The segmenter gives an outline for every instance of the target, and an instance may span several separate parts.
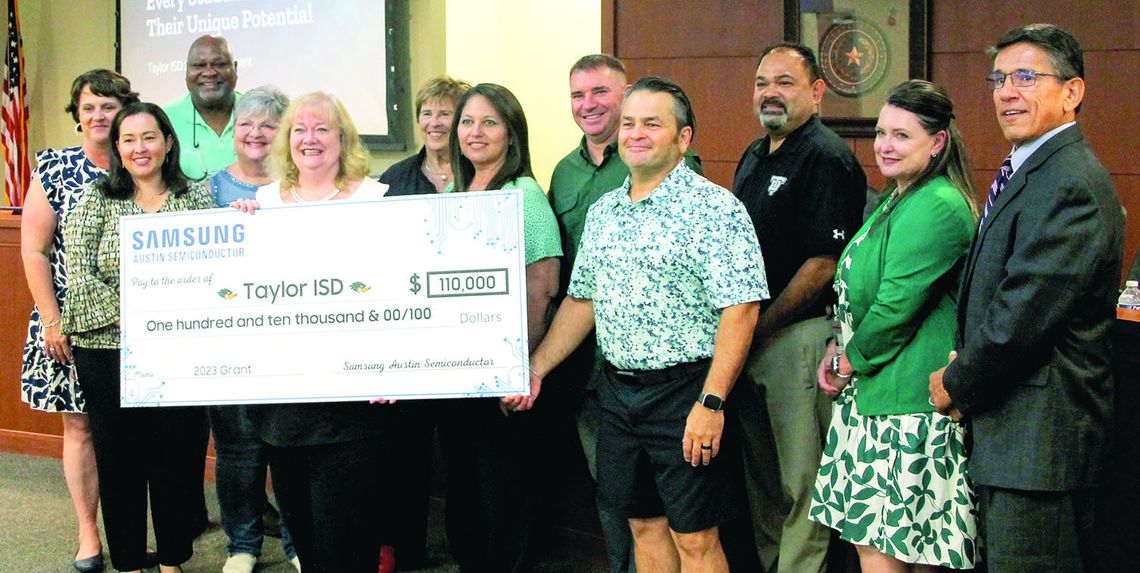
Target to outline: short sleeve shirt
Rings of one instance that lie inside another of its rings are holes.
[[[769,139],[764,137],[751,144],[739,161],[734,179],[734,192],[745,205],[753,223],[764,256],[772,298],[778,297],[807,259],[819,256],[838,257],[850,238],[861,227],[863,207],[866,201],[866,176],[855,156],[842,139],[820,122],[816,115],[790,134],[776,151],[769,153]],[[827,314],[827,306],[835,303],[835,293],[827,288],[823,296],[799,315],[791,318],[792,322]]]
[[[173,125],[180,148],[180,165],[184,175],[193,180],[204,180],[238,160],[234,147],[234,119],[233,112],[222,134],[217,134],[195,110],[191,97],[188,93],[183,99],[162,107]],[[237,100],[241,94],[235,94],[235,109]]]
[[[560,294],[565,294],[582,235],[588,209],[603,195],[621,186],[629,175],[629,170],[618,153],[616,141],[604,148],[602,163],[595,164],[590,155],[584,135],[579,145],[557,164],[552,174],[550,188],[550,200],[560,227],[564,257],[562,266]],[[686,152],[685,163],[699,175],[703,175],[699,156],[691,149]]]
[[[525,263],[528,265],[544,258],[563,256],[557,223],[548,200],[540,185],[533,178],[524,176],[505,183],[501,189],[508,190],[519,189],[523,191],[523,212]],[[454,183],[445,188],[445,193],[454,192]]]
[[[259,185],[247,183],[239,180],[226,169],[221,169],[209,179],[209,185],[217,207],[227,207],[233,202],[240,199],[254,199]]]
[[[754,229],[742,204],[732,194],[679,163],[660,185],[644,199],[633,204],[629,197],[629,181],[601,198],[590,208],[569,290],[571,297],[593,300],[598,342],[606,359],[619,369],[652,370],[711,357],[722,309],[768,297],[764,266]]]

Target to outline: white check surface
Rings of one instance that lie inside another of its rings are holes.
[[[232,209],[125,217],[121,222],[121,258],[122,406],[165,406],[255,403],[496,396],[525,393],[528,382],[525,275],[521,191],[493,191],[261,209],[252,216]]]

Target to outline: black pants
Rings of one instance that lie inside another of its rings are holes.
[[[383,543],[394,547],[396,560],[402,570],[426,568],[429,501],[432,485],[433,439],[440,411],[440,400],[403,400],[396,404],[385,406],[390,422],[385,433],[387,440],[385,459],[395,464],[379,474],[374,486],[385,492],[399,492],[399,495],[386,495],[384,506],[387,533],[382,535]]]
[[[441,403],[440,440],[447,473],[447,503],[446,530],[452,553],[463,573],[518,573],[531,570],[529,555],[534,513],[533,444],[529,430],[533,413],[518,413],[505,416],[499,411],[497,398],[448,400]]]
[[[147,502],[148,488],[159,560],[162,565],[179,565],[191,558],[193,551],[192,499],[203,489],[202,474],[196,471],[196,440],[205,419],[204,409],[194,407],[120,408],[119,350],[89,349],[74,347],[74,353],[80,384],[86,400],[99,480],[104,527],[113,566],[119,570],[136,570],[144,567],[147,541]]]
[[[986,486],[980,486],[982,530],[986,545],[985,552],[986,567],[989,573],[1098,573],[1106,570],[1102,566],[1094,535],[1095,513],[1095,489],[1052,492],[1025,491]]]
[[[376,487],[376,475],[388,469],[382,464],[383,440],[370,438],[338,443],[307,446],[270,447],[269,456],[275,493],[284,519],[292,535],[295,548],[305,573],[375,573],[378,568],[382,534],[381,523],[388,518],[381,505],[382,499],[391,496],[399,496],[401,492],[385,492]]]

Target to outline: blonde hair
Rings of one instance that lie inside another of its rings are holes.
[[[281,128],[273,142],[271,152],[273,163],[281,181],[280,187],[283,191],[296,186],[299,178],[299,170],[292,159],[290,145],[291,126],[301,111],[312,111],[321,116],[330,124],[338,130],[341,149],[338,172],[335,180],[337,187],[344,188],[348,182],[360,180],[369,175],[370,165],[370,157],[361,140],[358,131],[340,100],[328,93],[317,91],[300,96],[292,101],[282,117]]]
[[[424,104],[429,101],[448,102],[454,105],[471,86],[468,82],[452,78],[446,74],[430,78],[418,91],[415,98],[415,111],[418,116]]]

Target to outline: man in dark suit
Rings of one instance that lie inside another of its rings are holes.
[[[1054,26],[1038,24],[1011,30],[990,51],[994,71],[988,76],[1000,128],[1013,148],[991,190],[964,272],[959,295],[959,345],[948,366],[930,376],[931,402],[941,411],[970,421],[973,438],[969,472],[979,490],[989,572],[1100,571],[1092,545],[1094,514],[1093,493],[1102,465],[1111,417],[1112,391],[1109,335],[1121,265],[1123,220],[1120,204],[1106,170],[1095,157],[1075,120],[1085,91],[1083,59],[1079,44],[1070,34]]]

